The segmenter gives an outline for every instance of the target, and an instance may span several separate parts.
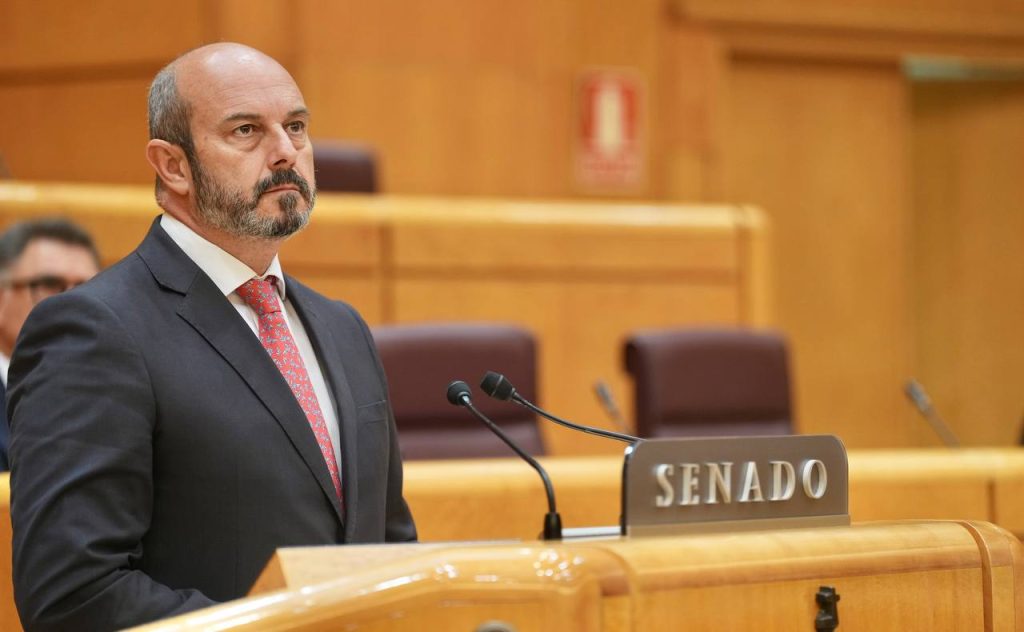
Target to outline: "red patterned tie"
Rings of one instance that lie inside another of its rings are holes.
[[[258,315],[259,339],[286,380],[307,418],[316,438],[332,479],[338,498],[342,500],[342,493],[339,469],[330,437],[319,403],[315,395],[308,373],[281,311],[281,306],[275,286],[275,277],[269,276],[264,279],[252,278],[237,289],[237,293]]]

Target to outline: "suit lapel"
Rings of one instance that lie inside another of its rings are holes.
[[[315,308],[306,288],[288,276],[286,282],[289,299],[303,323],[323,368],[329,391],[334,395],[341,443],[341,465],[343,493],[345,504],[345,515],[354,517],[358,500],[358,456],[356,448],[357,442],[357,413],[343,364],[336,350],[340,348],[336,343],[330,329]],[[349,542],[356,524],[355,520],[345,520],[345,539]]]
[[[332,504],[340,521],[342,517],[341,509],[324,459],[306,417],[285,380],[259,341],[231,304],[210,279],[177,246],[155,223],[138,251],[158,282],[166,288],[182,294],[177,313],[187,322],[210,344],[239,375],[278,422]]]

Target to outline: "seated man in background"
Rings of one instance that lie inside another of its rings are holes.
[[[282,271],[278,248],[308,222],[315,200],[313,153],[307,130],[311,115],[294,80],[280,64],[263,53],[238,44],[221,43],[198,48],[173,61],[157,75],[150,89],[147,157],[157,177],[156,202],[163,210],[137,249],[89,283],[38,305],[26,322],[10,365],[11,461],[14,597],[25,630],[110,631],[244,597],[278,547],[415,540],[416,530],[402,494],[402,467],[384,373],[367,325],[351,306],[322,296]]]
[[[8,441],[9,433],[6,412],[6,393],[8,364],[18,335],[31,309],[41,300],[83,283],[97,274],[100,268],[99,256],[91,238],[83,229],[67,220],[56,218],[44,218],[21,222],[13,225],[0,236],[0,471],[8,470]]]

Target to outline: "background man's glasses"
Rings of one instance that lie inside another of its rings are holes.
[[[55,295],[82,284],[85,280],[72,280],[52,275],[41,275],[24,279],[11,279],[3,281],[0,285],[16,290],[28,289],[33,302],[38,302],[48,297]]]

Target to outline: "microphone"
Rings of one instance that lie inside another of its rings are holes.
[[[607,383],[603,380],[597,380],[594,384],[594,391],[601,405],[618,430],[625,430],[626,426],[625,421],[617,405],[611,390]]]
[[[931,400],[920,383],[913,379],[909,379],[906,384],[904,391],[914,406],[932,427],[934,431],[948,447],[960,447],[960,443],[949,427],[941,418],[933,408]]]
[[[464,407],[482,422],[519,456],[538,472],[544,484],[548,506],[548,511],[544,518],[543,535],[543,540],[560,540],[562,536],[562,529],[561,518],[556,509],[554,490],[547,472],[533,457],[528,454],[509,437],[491,420],[473,406],[470,387],[464,381],[453,381],[447,388],[447,398],[450,404]]]
[[[631,444],[640,441],[638,437],[574,423],[556,416],[540,408],[519,395],[510,381],[501,374],[488,370],[481,382],[481,389],[489,396],[504,401],[510,400],[560,425],[589,434],[617,440]]]

